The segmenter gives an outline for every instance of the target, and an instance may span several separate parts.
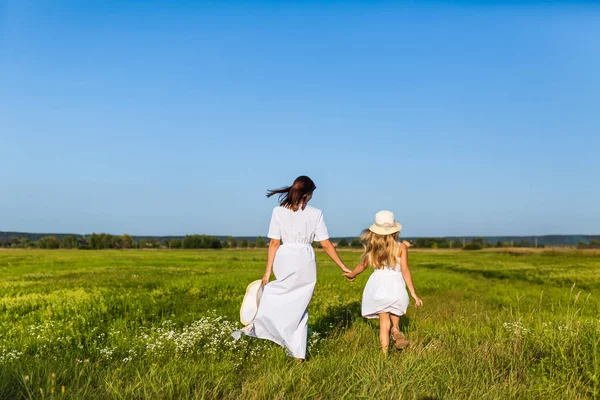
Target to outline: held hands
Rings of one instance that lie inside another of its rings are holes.
[[[354,280],[354,276],[352,275],[352,271],[346,267],[345,266],[341,266],[342,271],[342,275],[346,277],[349,280],[347,281],[352,281]]]
[[[355,280],[356,275],[353,274],[353,272],[345,272],[342,274],[346,277],[347,281],[351,282]]]

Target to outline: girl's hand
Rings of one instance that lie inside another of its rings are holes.
[[[347,279],[347,280],[351,282],[352,281],[354,281],[355,277],[355,275],[351,272],[344,272],[343,274]]]
[[[415,307],[421,307],[423,306],[423,302],[416,294],[412,295],[412,296],[415,301]]]

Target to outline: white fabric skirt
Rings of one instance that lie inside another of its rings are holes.
[[[316,280],[316,270],[315,253],[310,244],[283,244],[278,250],[275,257],[273,269],[276,279],[265,286],[255,319],[252,323],[241,330],[233,333],[234,338],[238,339],[241,333],[254,337],[270,340],[286,348],[291,356],[302,359],[306,357],[308,321],[308,305],[312,297]]]
[[[409,303],[409,299],[404,280],[401,272],[394,269],[385,268],[383,269],[375,269],[368,281],[365,287],[362,300],[362,315],[366,318],[378,318],[378,314],[383,313],[390,313],[399,316],[405,314]]]

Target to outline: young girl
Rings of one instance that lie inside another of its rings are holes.
[[[370,265],[375,269],[365,287],[362,300],[362,315],[366,318],[379,318],[380,324],[380,340],[383,353],[387,353],[390,340],[390,331],[395,343],[395,348],[404,349],[409,344],[399,329],[399,317],[405,313],[409,303],[409,299],[406,289],[407,285],[416,307],[420,307],[424,304],[416,294],[413,284],[411,273],[408,266],[408,248],[406,243],[398,243],[398,233],[402,228],[401,224],[397,223],[394,218],[394,214],[388,211],[381,211],[376,214],[375,223],[361,234],[361,240],[365,248],[361,263],[358,264],[352,272],[343,274],[351,281]]]

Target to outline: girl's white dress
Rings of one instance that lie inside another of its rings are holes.
[[[387,266],[381,269],[375,269],[364,288],[362,302],[362,315],[366,318],[378,318],[378,314],[386,312],[399,316],[405,314],[409,303],[409,298],[401,270],[400,259],[397,258],[396,266],[391,267]]]
[[[316,262],[312,242],[325,240],[329,238],[322,211],[307,205],[304,210],[293,211],[283,207],[276,207],[273,211],[268,236],[272,239],[281,239],[283,243],[276,252],[273,269],[276,279],[265,286],[254,322],[232,334],[237,340],[241,333],[254,337],[268,339],[286,348],[292,357],[304,359],[306,355],[308,320],[308,305],[311,299],[316,281]]]

